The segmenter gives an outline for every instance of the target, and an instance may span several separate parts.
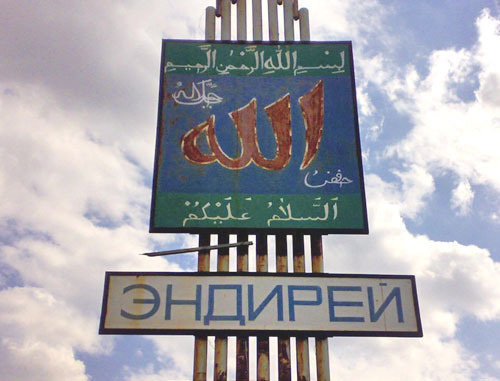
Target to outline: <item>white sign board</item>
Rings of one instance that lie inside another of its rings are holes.
[[[100,334],[218,334],[250,334],[257,333],[298,335],[359,336],[390,336],[421,337],[422,333],[414,276],[303,274],[247,273],[137,273],[108,272],[106,276]]]

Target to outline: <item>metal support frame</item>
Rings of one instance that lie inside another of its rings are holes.
[[[195,336],[194,355],[193,378],[194,381],[206,381],[207,373],[207,336]],[[198,256],[198,271],[202,272],[206,272],[210,270],[210,252],[207,250],[200,250]],[[201,248],[210,244],[210,234],[199,234],[199,244]]]
[[[299,21],[301,41],[310,41],[309,16],[307,9],[299,9],[298,0],[268,0],[269,41],[279,41],[278,6],[283,5],[284,18],[283,33],[286,41],[294,41],[294,21]],[[238,234],[237,241],[242,244],[229,244],[229,234],[218,234],[218,246],[210,247],[210,234],[200,234],[199,241],[198,271],[209,271],[209,249],[218,249],[217,271],[229,271],[229,247],[237,246],[237,272],[248,272],[248,234]],[[216,17],[221,17],[221,40],[231,40],[231,4],[237,4],[237,40],[247,41],[247,0],[216,0],[216,7],[206,7],[205,40],[214,41],[216,34]],[[249,337],[237,337],[236,354],[236,380],[249,381]],[[297,377],[298,381],[310,381],[308,337],[296,337]],[[269,337],[257,337],[257,380],[261,381],[270,380]],[[215,342],[214,381],[227,380],[227,337],[217,336]],[[278,337],[278,368],[280,381],[291,381],[290,337]],[[206,380],[207,358],[207,337],[195,337],[195,358],[193,377],[195,381]],[[316,337],[316,345],[317,377],[318,381],[329,381],[328,341],[326,337]],[[258,272],[268,272],[268,235],[258,233],[256,245],[256,268]],[[287,234],[277,234],[276,239],[276,272],[288,272]],[[294,272],[305,272],[304,241],[304,234],[294,234],[293,239],[293,262]],[[311,235],[312,272],[323,272],[322,235]],[[253,41],[263,41],[262,23],[262,0],[252,0]]]
[[[300,381],[310,381],[309,356],[308,337],[296,337],[296,351],[297,373],[297,379]],[[294,272],[299,273],[304,273],[305,271],[304,239],[304,235],[301,234],[293,235],[293,262]]]
[[[315,344],[316,347],[317,381],[327,381],[330,379],[329,360],[328,337],[315,337]],[[312,270],[313,273],[323,273],[324,271],[322,236],[320,235],[311,235],[310,239],[311,241],[311,248]]]
[[[237,40],[242,41],[248,40],[247,39],[247,8],[246,1],[248,0],[238,0],[237,3]],[[233,0],[233,3],[237,2]]]
[[[205,30],[205,39],[209,41],[211,41],[215,40],[216,34],[216,20],[215,22],[217,12],[215,8],[210,6],[206,8]]]
[[[285,41],[294,41],[294,10],[293,12],[294,4],[294,0],[283,0],[284,21],[284,25]]]
[[[269,381],[270,377],[269,358],[269,337],[265,336],[257,336],[257,381]],[[268,236],[264,234],[259,234],[256,238],[256,268],[257,272],[268,272]]]
[[[290,344],[290,337],[278,337],[278,372],[280,381],[291,381],[291,367]],[[288,273],[288,260],[287,237],[284,233],[280,235],[276,235],[276,269],[278,273]]]
[[[231,40],[231,4],[230,0],[220,0],[221,2],[220,9],[221,7],[221,40]]]
[[[243,381],[249,381],[249,340],[248,336],[238,336],[236,346],[236,379]],[[248,246],[240,246],[237,250],[237,272],[248,272]],[[249,239],[247,234],[238,234],[237,238],[239,242],[240,241],[244,241]]]
[[[227,336],[215,336],[215,350],[214,381],[223,381],[227,380],[227,363],[228,357],[227,348],[228,340]],[[225,247],[218,250],[217,259],[217,271],[221,272],[225,272],[229,271],[229,248]],[[218,233],[218,243],[223,245],[229,243],[229,234],[225,233]]]
[[[269,35],[269,40],[272,41],[278,41],[279,39],[278,20],[278,13],[277,8],[278,4],[277,0],[268,0],[268,13]]]
[[[253,31],[253,40],[256,41],[262,41],[263,37],[262,14],[262,0],[252,0],[252,9]]]

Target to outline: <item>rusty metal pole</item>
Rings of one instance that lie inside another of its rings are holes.
[[[205,39],[211,41],[215,40],[216,32],[216,9],[213,7],[207,7],[206,9],[205,30]]]
[[[215,350],[214,381],[227,381],[227,336],[215,336]],[[229,248],[222,248],[218,250],[217,265],[217,272],[225,272],[229,271]],[[229,243],[229,234],[225,233],[218,233],[218,244],[225,244]]]
[[[279,381],[291,381],[291,368],[290,345],[290,337],[278,337],[278,367]],[[288,273],[288,261],[287,238],[286,234],[276,235],[276,269],[278,273]]]
[[[293,17],[295,21],[299,20],[300,17],[299,10],[298,0],[293,0]]]
[[[295,36],[294,31],[294,14],[293,10],[294,4],[294,0],[283,0],[284,16],[284,25],[285,41],[294,41]]]
[[[316,345],[317,380],[318,381],[330,381],[329,360],[328,337],[316,337],[315,341]],[[312,273],[323,273],[324,271],[323,257],[322,236],[318,234],[312,234],[311,239]]]
[[[207,336],[195,336],[194,353],[193,380],[196,381],[206,381],[207,371]],[[200,250],[198,256],[198,272],[208,272],[210,269],[210,250]],[[210,245],[210,234],[199,234],[199,246],[204,247]]]
[[[216,336],[215,339],[214,377],[214,381],[227,381],[227,336]],[[219,12],[221,16],[221,40],[231,40],[231,0],[219,0],[217,3]],[[229,249],[218,249],[217,266],[217,271],[224,272],[229,270]],[[229,243],[229,234],[225,233],[220,233],[218,236],[218,244]]]
[[[230,0],[221,0],[220,6],[221,10],[221,40],[231,40],[231,4]]]
[[[206,381],[207,373],[207,336],[195,336],[194,351],[193,380],[196,381]],[[215,40],[215,25],[216,9],[213,7],[206,7],[205,30],[205,40]],[[210,271],[210,250],[200,250],[198,256],[198,272],[206,272]],[[199,247],[205,247],[210,245],[210,234],[199,234]]]
[[[236,380],[249,381],[249,340],[248,336],[244,337],[237,337],[236,360]],[[246,0],[237,0],[237,39],[240,41],[247,41],[247,7]],[[248,272],[248,247],[242,247],[237,249],[237,272]],[[248,239],[248,234],[238,234],[238,243],[242,240],[247,241]]]
[[[257,336],[257,381],[269,381],[270,377],[269,358],[269,336]],[[257,262],[256,267],[257,272],[268,272],[268,241],[267,243],[268,236],[265,234],[258,234],[256,237],[256,258]]]
[[[247,9],[246,0],[238,0],[237,3],[237,40],[240,41],[246,41],[247,39]]]
[[[310,41],[308,9],[298,11],[298,0],[285,0],[285,11],[284,18],[286,38],[294,39],[293,20],[299,19],[300,29],[300,41]],[[302,338],[296,337],[297,374],[298,381],[307,381],[310,379],[308,338]],[[294,235],[293,240],[294,272],[305,272],[304,241],[304,235]]]
[[[297,381],[310,381],[309,353],[308,338],[297,336],[296,339],[297,374]],[[293,234],[293,252],[294,272],[299,273],[304,273],[305,271],[304,239],[304,234]]]
[[[269,35],[269,40],[272,41],[277,41],[279,40],[278,17],[277,5],[277,0],[268,0],[268,13]]]
[[[222,13],[222,0],[216,0],[216,17],[221,17]]]
[[[236,379],[239,381],[249,381],[249,341],[248,336],[237,336],[236,371]],[[242,246],[237,248],[237,272],[248,272],[248,246]],[[248,239],[248,234],[238,234],[237,237],[238,242],[247,241]]]
[[[307,9],[298,9],[298,0],[268,0],[269,40],[278,42],[279,36],[277,6],[284,5],[284,32],[286,41],[294,41],[293,21],[299,19],[301,41],[309,41],[309,22]],[[246,40],[246,0],[216,0],[217,8],[208,7],[206,13],[206,40],[215,40],[215,17],[222,16],[221,27],[221,40],[231,40],[231,3],[237,4],[237,13],[238,17],[237,40]],[[214,381],[227,380],[227,337],[216,337],[214,376]],[[279,381],[291,381],[290,348],[290,339],[286,337],[280,337],[278,341],[279,363]],[[306,381],[310,380],[308,344],[307,338],[297,337],[297,359],[298,381]],[[258,380],[269,380],[269,337],[257,337],[258,343],[257,374]],[[241,380],[248,380],[248,337],[237,337],[237,372],[236,379]],[[286,235],[276,235],[276,246],[277,272],[288,272],[287,259],[287,248]],[[268,271],[267,261],[268,257],[267,235],[257,235],[257,271]],[[294,272],[305,272],[304,259],[304,240],[303,235],[294,235]],[[253,38],[257,41],[262,40],[262,7],[261,0],[252,0],[253,6]],[[196,364],[200,362],[199,358],[205,357],[205,372],[194,373],[195,380],[206,380],[206,351],[201,343],[200,349],[195,343],[195,369],[199,368]],[[229,271],[229,248],[219,249],[217,271]],[[238,247],[238,271],[248,271],[248,247]],[[219,244],[229,243],[229,234],[218,234]],[[249,238],[238,235],[238,241],[245,241]],[[328,347],[322,353],[328,357]],[[206,246],[210,243],[201,245],[202,234],[200,235],[200,246]],[[207,260],[207,254],[202,261]],[[318,372],[318,380],[321,379]]]
[[[262,0],[252,0],[252,9],[253,31],[253,40],[256,41],[262,41],[263,37],[262,16]]]
[[[302,8],[301,8],[299,12],[299,16],[300,34],[301,41],[310,41],[310,30],[309,17],[309,13],[308,9]]]

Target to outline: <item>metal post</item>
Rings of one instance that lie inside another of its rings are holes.
[[[291,371],[290,348],[290,337],[278,337],[278,365],[279,381],[291,381]],[[288,273],[288,263],[287,236],[284,234],[276,235],[276,267],[278,273]]]
[[[325,381],[329,380],[328,355],[328,340],[321,338],[316,340],[317,381]],[[293,0],[293,14],[295,21],[298,17],[300,26],[300,41],[310,41],[309,16],[307,8],[298,10],[298,0]],[[321,235],[311,235],[311,248],[314,255],[312,259],[313,272],[323,272],[323,262],[321,240]],[[304,371],[306,377],[310,377],[309,362],[309,351],[307,338],[302,339],[297,338],[297,347],[298,373],[300,372],[299,367],[299,350],[303,351],[303,355],[308,358],[301,358]],[[304,245],[303,238],[297,240],[297,244],[302,252],[302,259]],[[304,266],[299,260],[296,267]],[[305,266],[301,270],[305,273]],[[298,376],[299,381],[303,380]],[[318,250],[318,241],[319,245],[320,250]],[[326,356],[326,366],[325,363],[325,354]],[[294,243],[294,252],[295,250],[295,241]],[[310,378],[304,378],[305,381]],[[326,373],[327,378],[324,377]],[[303,346],[303,349],[299,348]],[[294,264],[295,267],[295,259]]]
[[[308,337],[296,337],[296,346],[297,368],[297,381],[310,381],[309,356]],[[304,240],[303,234],[293,234],[293,252],[294,272],[301,273],[305,272]]]
[[[221,0],[221,40],[231,40],[231,4],[230,0]]]
[[[284,5],[284,32],[286,41],[294,41],[294,20],[300,20],[300,41],[310,41],[308,9],[298,9],[298,0],[268,0],[269,41],[279,41],[278,12],[277,5]],[[247,41],[246,8],[246,0],[216,0],[216,8],[207,6],[205,38],[210,41],[215,39],[215,17],[221,17],[221,40],[231,40],[231,3],[237,4],[237,40]],[[216,337],[215,350],[214,381],[227,380],[227,337]],[[286,337],[278,337],[279,371],[279,381],[291,381],[290,338]],[[304,337],[297,337],[297,381],[309,381],[310,377],[308,343],[308,339]],[[257,337],[257,380],[269,380],[269,337]],[[249,376],[248,337],[237,337],[236,379],[247,381]],[[194,380],[206,380],[207,356],[206,337],[197,336],[195,340],[195,355]],[[316,338],[318,380],[329,380],[323,376],[329,375],[327,338]],[[287,247],[287,236],[279,233],[276,237],[276,258],[277,272],[288,272]],[[304,257],[304,235],[293,235],[293,252],[294,272],[305,272]],[[252,0],[253,41],[262,41],[262,0]],[[267,235],[257,235],[257,271],[268,271],[268,258]],[[322,255],[321,236],[314,236],[310,238],[313,257],[313,272],[322,272]],[[237,268],[239,272],[248,271],[248,246],[241,246],[237,248],[238,258]],[[217,271],[229,271],[229,248],[220,248],[218,252]],[[198,271],[209,271],[209,251],[200,251]],[[200,247],[209,246],[211,236],[203,233],[200,237]],[[229,234],[218,234],[219,244],[229,243]],[[247,241],[248,235],[239,233],[238,242]]]
[[[269,337],[263,336],[257,336],[257,381],[269,381],[270,377],[269,366]],[[267,242],[268,236],[264,234],[258,234],[256,237],[256,254],[257,264],[256,268],[257,272],[268,272],[268,244]]]
[[[237,250],[237,271],[240,272],[248,272],[248,246],[240,246]],[[248,240],[248,234],[245,234],[241,233],[237,235],[238,242],[245,242],[245,240]],[[244,241],[239,241],[242,240]]]
[[[326,337],[316,337],[315,341],[316,343],[316,352],[317,374],[317,381],[330,381],[329,361],[328,338]],[[312,273],[320,273],[324,272],[323,257],[322,236],[314,233],[311,237],[311,239]]]
[[[215,8],[210,6],[206,8],[205,30],[205,39],[211,41],[215,40],[216,32],[216,10]]]
[[[227,336],[215,336],[215,356],[214,377],[214,381],[227,381]],[[225,272],[229,271],[229,248],[222,248],[218,250],[217,267],[217,271],[221,272]],[[218,233],[218,244],[227,244],[229,241],[229,234],[225,233]]]
[[[272,41],[278,41],[279,39],[278,21],[277,0],[268,0],[268,9],[269,31],[269,40]]]
[[[253,40],[256,41],[262,41],[263,37],[262,14],[262,0],[252,0],[252,4],[253,6],[252,10],[253,28]]]
[[[300,17],[299,13],[299,9],[298,0],[293,0],[293,17],[295,21],[299,20]]]
[[[207,371],[207,336],[195,336],[194,355],[193,380],[196,381],[206,381]],[[198,256],[198,272],[208,272],[210,269],[210,250],[200,250]],[[199,234],[199,246],[204,247],[210,245],[210,234]]]
[[[249,341],[248,337],[239,336],[237,337],[236,370],[236,379],[239,381],[249,381]],[[248,246],[242,246],[237,248],[237,272],[248,272]],[[244,241],[248,240],[248,234],[238,234],[237,237],[239,243],[242,239]]]
[[[246,41],[247,39],[247,9],[246,0],[238,0],[237,5],[237,39],[240,41]]]
[[[309,14],[308,9],[302,8],[299,12],[300,35],[301,41],[310,41],[310,33]]]
[[[285,41],[294,41],[294,25],[293,4],[294,0],[283,0],[284,4],[283,3],[284,13],[284,25]]]
[[[222,8],[221,2],[223,1],[221,0],[216,0],[216,17],[221,17],[222,13],[220,12],[222,12],[221,8]]]

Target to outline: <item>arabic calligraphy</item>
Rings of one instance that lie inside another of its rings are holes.
[[[325,47],[323,51],[325,61],[318,65],[302,64],[300,60],[298,48],[290,47],[284,50],[280,45],[276,45],[274,52],[270,55],[268,50],[258,49],[258,45],[252,45],[246,46],[238,52],[233,49],[229,50],[229,57],[223,56],[219,51],[215,45],[205,44],[197,46],[202,52],[203,62],[189,63],[179,63],[168,60],[165,65],[165,72],[206,74],[229,75],[250,75],[254,74],[263,75],[267,75],[279,73],[290,73],[296,76],[318,71],[327,72],[330,74],[340,74],[346,72],[345,51],[343,50],[336,55],[332,54],[329,47]],[[231,56],[230,63],[222,63],[227,61]]]
[[[231,158],[223,151],[218,142],[215,131],[215,116],[211,115],[209,119],[196,126],[183,135],[181,139],[181,149],[185,158],[193,164],[210,164],[216,161],[225,168],[236,170],[242,169],[253,163],[259,167],[268,170],[277,171],[286,167],[290,161],[292,153],[292,133],[290,103],[290,94],[286,95],[264,108],[272,126],[276,143],[276,156],[272,159],[266,158],[261,152],[257,137],[257,102],[254,97],[247,105],[230,113],[231,118],[236,128],[241,148],[239,157]],[[298,99],[301,108],[306,130],[306,149],[300,169],[306,169],[314,159],[318,151],[323,131],[324,111],[324,86],[321,79],[309,92]],[[197,144],[197,140],[202,133],[206,134],[211,154],[203,153]]]
[[[213,92],[207,92],[207,87],[212,89],[217,87],[217,85],[213,83],[211,79],[208,80],[204,80],[197,82],[192,82],[191,87],[191,93],[189,96],[184,89],[180,89],[173,93],[172,96],[176,103],[191,106],[200,104],[204,103],[203,108],[211,108],[215,104],[221,103],[224,99]],[[177,82],[176,88],[182,87],[182,82]],[[201,90],[197,87],[200,86]]]
[[[325,186],[331,184],[339,185],[340,189],[342,186],[353,182],[350,178],[344,177],[340,169],[339,169],[336,174],[331,177],[332,178],[327,179],[322,182],[315,184],[310,182],[309,176],[309,172],[305,175],[304,179],[304,183],[307,187],[312,188],[320,188]],[[318,175],[318,170],[315,170],[310,178],[312,178]],[[328,171],[325,173],[329,176],[332,172]]]
[[[292,221],[300,222],[309,221],[328,221],[330,214],[330,207],[329,205],[330,201],[333,201],[331,209],[332,209],[332,221],[337,219],[338,210],[337,205],[338,197],[330,198],[327,202],[322,205],[319,202],[323,199],[320,197],[318,197],[314,199],[315,201],[313,207],[322,209],[323,215],[313,216],[301,216],[293,215],[292,208],[291,204],[289,202],[285,207],[284,203],[284,199],[280,197],[280,204],[278,208],[279,213],[271,215],[273,216],[267,220],[267,226],[271,226],[272,223]],[[268,208],[271,208],[273,205],[272,201],[268,204]]]
[[[300,202],[288,200],[286,197],[274,198],[266,201],[267,206],[259,203],[251,197],[237,200],[230,196],[222,198],[218,201],[183,200],[183,204],[185,216],[182,221],[182,227],[199,226],[205,226],[209,225],[219,227],[245,221],[259,219],[266,223],[268,227],[275,226],[280,226],[280,223],[292,222],[299,223],[301,227],[305,223],[324,222],[332,222],[336,220],[338,216],[338,197],[324,197],[322,196],[311,198],[310,204],[301,200]],[[263,207],[256,208],[254,202],[256,202]],[[252,214],[247,210],[253,210]]]
[[[209,221],[216,225],[218,224],[221,225],[226,221],[242,221],[250,219],[249,213],[245,212],[239,216],[234,216],[231,207],[232,209],[231,203],[232,197],[228,197],[223,200],[228,201],[223,208],[221,201],[217,201],[213,206],[210,202],[206,202],[201,208],[201,215],[193,213],[189,213],[187,217],[183,221],[183,226],[184,228],[189,221]],[[190,207],[197,208],[200,204],[199,200],[193,203],[190,201],[185,201],[185,206]],[[212,214],[214,208],[216,213],[222,213],[221,211],[222,209],[224,214],[208,215],[211,214],[207,209],[212,209]],[[246,201],[251,201],[251,198],[247,198]]]

